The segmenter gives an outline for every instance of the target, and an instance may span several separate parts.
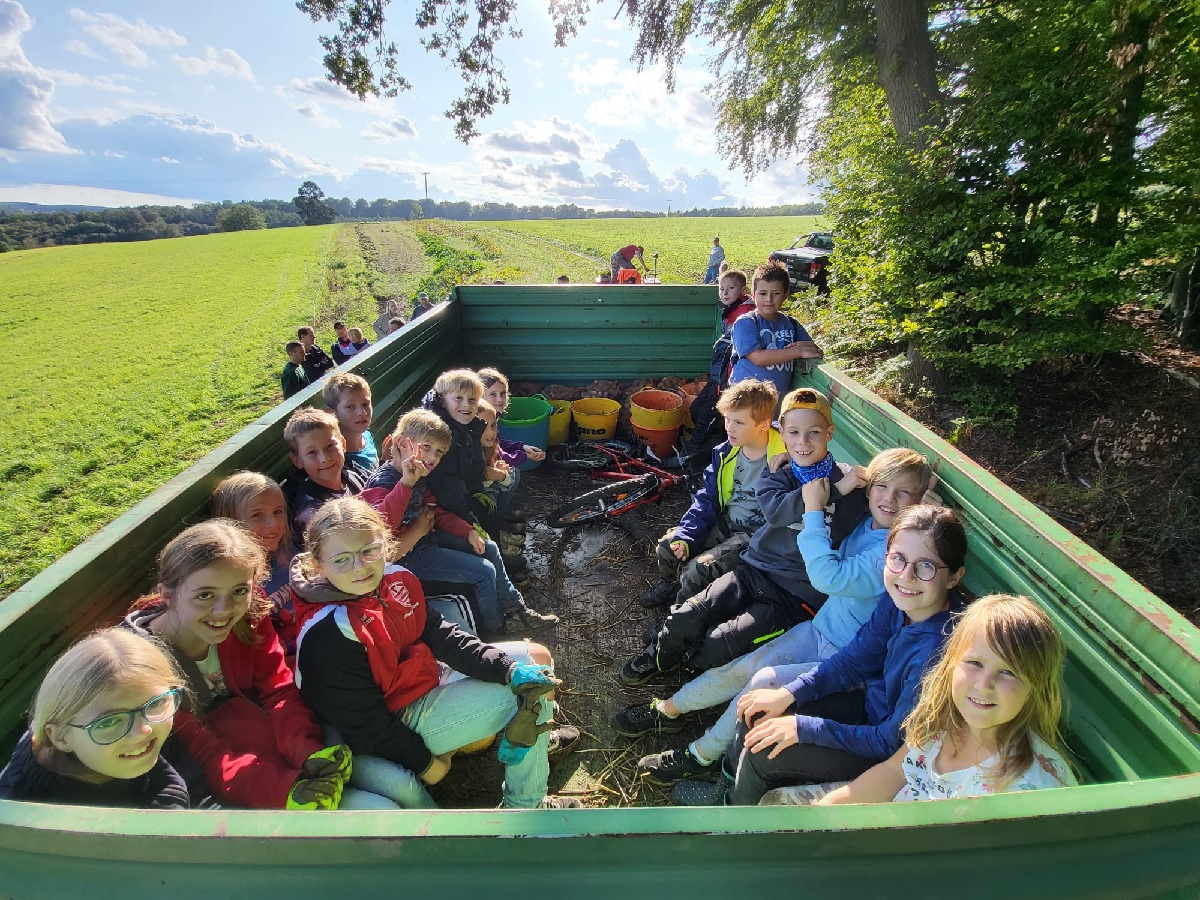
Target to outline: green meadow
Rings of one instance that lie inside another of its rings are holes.
[[[773,218],[561,220],[498,223],[390,222],[284,229],[124,244],[102,244],[12,252],[0,256],[0,386],[3,428],[0,432],[0,598],[7,594],[279,401],[278,375],[284,361],[283,346],[300,324],[316,323],[319,342],[328,347],[335,317],[361,326],[369,339],[379,300],[396,297],[407,315],[414,293],[439,265],[467,260],[472,282],[544,283],[565,272],[576,282],[593,280],[617,247],[634,242],[659,255],[659,273],[665,282],[699,282],[714,235],[720,235],[732,264],[749,267],[821,222],[807,217]]]

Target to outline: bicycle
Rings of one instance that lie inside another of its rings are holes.
[[[566,470],[589,471],[594,480],[608,480],[616,482],[578,496],[547,515],[547,523],[553,528],[566,528],[606,518],[612,520],[625,513],[650,503],[660,501],[667,490],[688,481],[688,476],[667,471],[634,456],[637,446],[624,441],[564,443],[555,449],[548,460],[552,466]]]

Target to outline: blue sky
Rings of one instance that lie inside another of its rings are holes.
[[[618,5],[611,1],[593,12],[590,23],[566,48],[555,48],[545,0],[523,2],[516,22],[525,34],[501,46],[514,99],[479,126],[482,135],[466,146],[458,142],[442,113],[457,96],[461,82],[456,71],[418,46],[411,3],[392,2],[388,37],[401,48],[401,68],[414,87],[394,100],[359,101],[324,80],[318,36],[323,32],[287,0],[206,0],[202,3],[157,3],[121,0],[83,5],[55,0],[0,0],[0,200],[111,205],[152,202],[291,198],[302,181],[311,178],[330,196],[369,199],[423,197],[425,171],[432,199],[552,204],[657,210],[804,202],[815,197],[797,160],[784,160],[749,182],[716,154],[705,47],[691,46],[674,95],[666,92],[661,69],[638,73],[628,60],[633,36],[611,19]]]

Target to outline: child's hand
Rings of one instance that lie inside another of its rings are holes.
[[[502,470],[498,465],[485,466],[484,479],[488,481],[501,481],[506,478],[508,469],[506,464]]]
[[[351,750],[346,744],[339,744],[327,747],[310,755],[304,764],[303,769],[307,776],[316,778],[327,777],[338,777],[344,784],[349,780],[353,767]]]
[[[526,444],[522,446],[522,448],[529,460],[537,462],[545,459],[546,455],[545,451],[535,446]]]
[[[788,453],[784,452],[776,455],[769,460],[768,465],[769,471],[773,473],[777,472],[786,465],[790,464],[790,457]]]
[[[336,810],[339,806],[343,790],[343,782],[338,776],[311,777],[303,774],[295,783],[287,798],[285,806],[286,810],[314,810],[319,809]]]
[[[416,455],[414,446],[410,440],[404,439],[396,450],[402,457],[399,464],[401,475],[401,480],[406,486],[413,487],[421,478],[427,476],[433,469]]]
[[[380,445],[379,454],[380,459],[388,459],[392,458],[393,439],[391,434],[387,434],[382,441]]]
[[[474,552],[478,555],[483,555],[486,550],[486,543],[484,539],[477,530],[472,530],[467,537],[467,541]]]
[[[794,702],[792,694],[784,687],[774,689],[759,689],[748,692],[738,701],[737,710],[737,715],[739,719],[749,726],[753,725],[755,719],[761,715],[771,719],[780,716],[790,708]]]
[[[785,749],[798,743],[797,716],[782,716],[762,720],[747,733],[744,744],[745,748],[753,753],[758,753],[769,749],[768,759],[773,759]]]
[[[821,512],[828,506],[830,497],[830,484],[828,478],[818,478],[803,484],[801,488],[801,492],[804,504],[805,512]]]
[[[837,463],[843,474],[843,478],[839,480],[835,486],[840,496],[844,496],[857,488],[866,486],[867,482],[866,469],[862,466]]]
[[[669,545],[672,552],[679,561],[684,562],[688,559],[690,552],[688,544],[682,540],[674,540]]]
[[[939,482],[938,476],[931,475],[927,488],[919,503],[943,507],[947,505],[941,495],[934,490]]]
[[[423,506],[414,521],[409,527],[409,532],[419,540],[432,531],[435,523],[435,514],[433,508],[429,506]]]
[[[431,762],[427,770],[419,776],[420,780],[427,785],[434,785],[441,781],[449,772],[451,767],[452,753],[448,753],[441,756],[435,756]]]

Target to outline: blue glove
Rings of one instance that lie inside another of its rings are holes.
[[[531,747],[526,746],[518,746],[510,742],[506,736],[502,736],[497,754],[497,758],[503,765],[515,765],[521,763]]]
[[[522,662],[517,662],[510,671],[509,685],[514,693],[522,693],[519,689],[527,685],[545,686],[552,688],[561,682],[553,676],[551,669],[548,666]]]

